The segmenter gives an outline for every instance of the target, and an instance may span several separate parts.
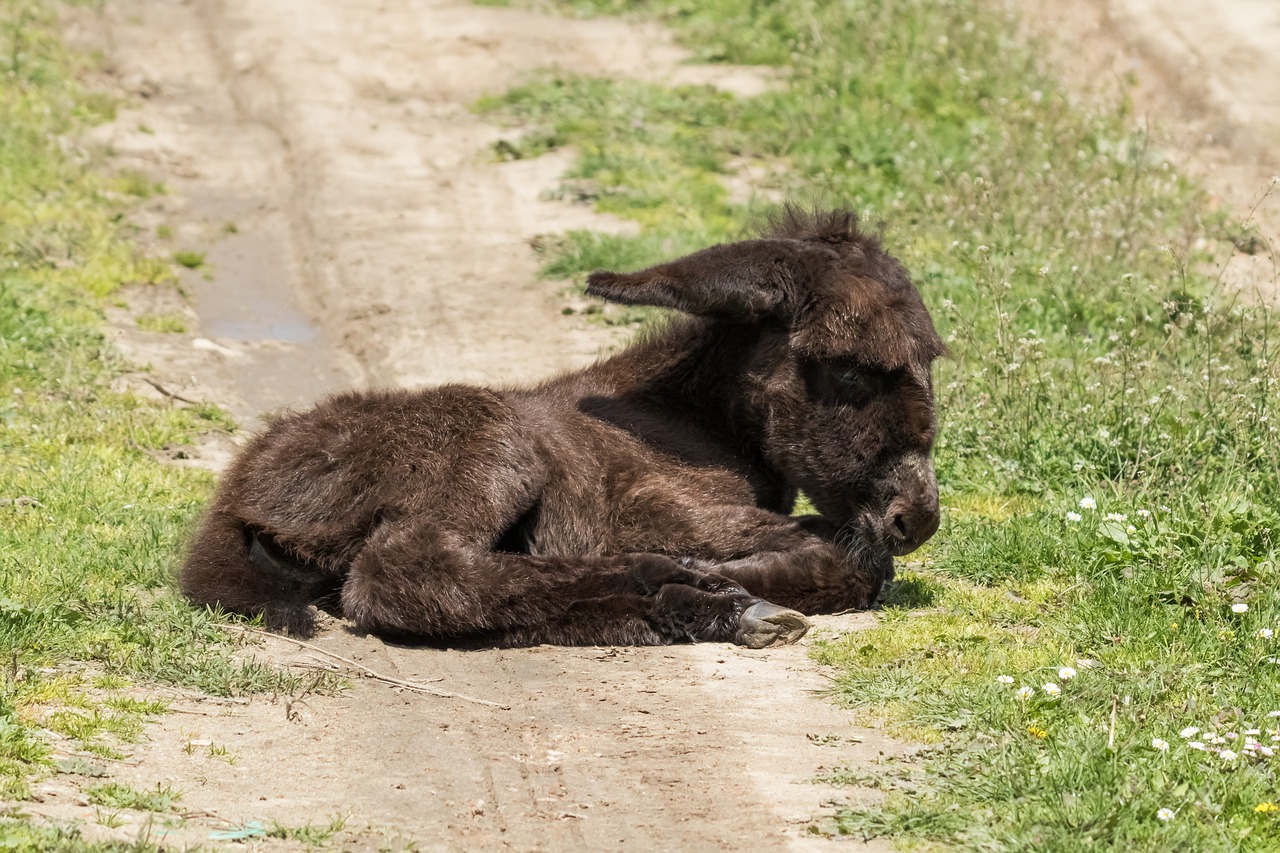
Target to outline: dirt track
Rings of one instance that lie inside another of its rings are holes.
[[[120,344],[170,393],[219,401],[250,426],[258,413],[352,384],[519,380],[584,363],[611,342],[603,332],[562,314],[553,289],[536,281],[530,237],[573,227],[620,228],[583,207],[539,200],[568,162],[561,156],[501,165],[485,155],[489,144],[508,132],[474,118],[466,104],[547,65],[650,79],[698,80],[750,94],[768,82],[744,69],[690,67],[662,30],[610,21],[567,21],[451,0],[168,0],[119,0],[70,24],[77,39],[106,50],[117,83],[139,104],[97,135],[117,151],[117,163],[164,180],[173,192],[152,200],[142,217],[174,226],[176,247],[208,250],[210,268],[186,274],[197,335],[140,334],[130,319],[141,311],[191,312],[165,290],[136,289],[118,318]],[[189,817],[169,837],[179,844],[209,844],[208,833],[260,819],[295,826],[346,816],[342,846],[457,850],[736,849],[746,846],[809,848],[834,843],[806,832],[828,799],[857,795],[807,783],[820,769],[898,749],[817,694],[825,679],[801,647],[758,653],[720,645],[663,649],[540,649],[496,652],[439,652],[386,645],[331,624],[316,643],[384,674],[509,705],[507,709],[417,694],[362,679],[341,697],[272,697],[225,704],[185,694],[114,776],[139,788],[173,784]],[[1235,57],[1230,41],[1205,48],[1195,75],[1164,35],[1178,21],[1143,10],[1143,0],[1099,1],[1061,23],[1095,72],[1139,64],[1151,112],[1182,110],[1217,129],[1216,142],[1186,144],[1226,204],[1257,197],[1280,149],[1273,105],[1232,112],[1231,92],[1275,97],[1280,48],[1256,55],[1226,83],[1217,49]],[[94,824],[95,814],[59,776],[31,812]],[[319,663],[320,657],[267,638],[252,653],[281,662]],[[1214,23],[1209,0],[1183,0],[1207,32]],[[216,467],[229,447],[183,450]],[[829,619],[827,630],[855,630],[874,616]],[[98,832],[132,839],[138,823]],[[1262,24],[1229,38],[1257,40]]]

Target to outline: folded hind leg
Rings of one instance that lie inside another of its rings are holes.
[[[652,554],[546,557],[488,551],[425,521],[383,526],[375,531],[353,564],[342,591],[343,613],[361,629],[380,634],[438,638],[485,637],[503,645],[539,643],[652,645],[691,640],[736,640],[743,611],[760,602],[732,581],[679,566],[668,558]]]

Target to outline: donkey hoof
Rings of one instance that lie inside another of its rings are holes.
[[[741,615],[738,633],[735,640],[737,644],[753,649],[759,649],[777,645],[785,645],[795,643],[805,635],[811,626],[809,620],[799,612],[762,601],[747,608]]]

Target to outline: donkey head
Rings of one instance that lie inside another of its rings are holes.
[[[594,273],[587,292],[615,302],[668,307],[708,318],[754,343],[744,357],[739,376],[724,379],[739,386],[742,399],[731,403],[732,417],[750,420],[769,462],[809,497],[822,515],[855,535],[850,539],[877,563],[914,550],[935,532],[939,523],[938,488],[929,456],[936,432],[930,364],[946,350],[921,299],[901,264],[883,251],[878,238],[858,231],[856,215],[844,210],[809,213],[789,207],[774,219],[765,237],[705,249],[674,261],[632,274]]]

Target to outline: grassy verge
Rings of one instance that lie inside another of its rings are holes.
[[[87,125],[109,119],[112,105],[76,86],[74,62],[59,46],[50,4],[11,0],[0,5],[0,800],[22,799],[31,792],[30,779],[83,756],[118,759],[120,743],[137,735],[145,718],[164,711],[164,704],[138,698],[134,685],[158,682],[189,686],[217,694],[278,686],[282,675],[235,660],[222,632],[208,615],[184,605],[169,589],[174,558],[194,515],[211,490],[209,475],[162,466],[147,451],[193,441],[202,430],[230,428],[228,419],[214,407],[182,409],[151,403],[111,388],[123,367],[100,331],[102,302],[124,283],[161,283],[170,277],[169,265],[143,257],[131,246],[123,219],[134,181],[104,177],[73,140]],[[0,822],[0,846],[72,844],[74,830],[40,830],[9,820]]]
[[[947,522],[926,553],[926,565],[896,585],[878,629],[824,643],[818,655],[842,669],[836,695],[931,745],[914,757],[838,778],[887,790],[885,804],[838,815],[839,832],[898,838],[907,846],[1001,849],[1271,850],[1280,845],[1276,751],[1280,744],[1280,601],[1276,580],[1280,519],[1280,378],[1274,313],[1248,307],[1218,285],[1204,255],[1248,230],[1210,212],[1200,193],[1112,108],[1073,105],[994,4],[695,0],[582,0],[561,6],[566,13],[622,12],[664,19],[703,59],[777,66],[778,87],[751,100],[696,87],[669,90],[639,83],[550,74],[477,106],[518,128],[496,153],[517,158],[572,144],[580,154],[561,191],[641,224],[636,238],[574,232],[545,241],[547,275],[578,280],[594,267],[633,267],[738,234],[751,205],[733,199],[721,178],[743,163],[781,166],[774,190],[790,196],[843,198],[889,224],[888,242],[913,271],[953,352],[936,374],[943,425],[936,453]]]

